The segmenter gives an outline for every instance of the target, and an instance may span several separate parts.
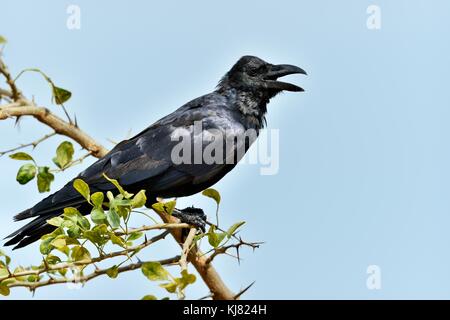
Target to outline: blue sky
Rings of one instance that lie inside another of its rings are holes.
[[[252,54],[271,62],[296,64],[308,71],[309,76],[288,78],[306,89],[304,94],[282,94],[272,101],[268,111],[268,127],[280,131],[280,169],[277,175],[261,176],[258,166],[239,166],[215,186],[222,194],[221,222],[226,225],[241,220],[248,221],[241,235],[248,240],[267,242],[257,251],[242,251],[243,260],[240,266],[232,258],[223,257],[215,264],[228,285],[235,291],[257,281],[244,298],[299,299],[450,298],[450,200],[450,152],[448,147],[450,107],[448,84],[450,45],[447,38],[450,27],[450,3],[446,1],[261,1],[121,1],[16,1],[2,2],[0,33],[9,39],[4,57],[14,74],[27,67],[40,67],[57,83],[73,92],[68,108],[77,115],[80,126],[109,148],[108,139],[119,140],[125,138],[130,130],[134,134],[191,99],[211,91],[221,77],[241,55]],[[122,274],[118,279],[98,278],[79,290],[69,290],[64,286],[43,288],[34,295],[42,299],[137,299],[148,293],[164,295],[139,273]],[[42,199],[34,184],[20,186],[14,180],[19,163],[4,157],[0,159],[2,207],[0,218],[0,235],[7,235],[19,226],[11,221],[13,215]],[[23,119],[18,130],[10,120],[0,123],[0,149],[14,147],[50,130],[30,119]],[[18,82],[26,94],[35,97],[38,103],[49,105],[50,93],[47,84],[36,75],[27,74]],[[49,163],[60,138],[55,138],[36,148],[34,155],[41,163]],[[14,262],[26,265],[40,261],[35,245],[12,254]],[[76,3],[81,9],[81,30],[68,30],[66,7]],[[373,3],[381,8],[381,30],[368,30],[366,8]],[[381,268],[382,286],[380,290],[368,290],[366,269],[371,264]],[[214,204],[200,195],[180,200],[181,206],[195,204],[214,216]],[[94,160],[56,176],[54,191]],[[168,239],[153,254],[170,256],[179,249]],[[207,295],[207,288],[199,281],[187,293],[191,299]],[[14,289],[11,298],[31,298],[29,291]]]

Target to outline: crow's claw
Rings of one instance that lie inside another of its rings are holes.
[[[206,222],[207,217],[204,212],[201,208],[189,207],[188,207],[184,209],[177,209],[173,211],[172,215],[177,218],[180,219],[181,222],[189,224],[199,229],[203,232],[207,231],[206,230],[205,228]]]

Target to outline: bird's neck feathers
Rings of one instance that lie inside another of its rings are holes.
[[[267,110],[267,104],[269,100],[263,97],[250,92],[240,91],[242,92],[237,92],[236,106],[238,109],[247,120],[249,126],[258,129],[265,127],[266,121],[265,117]]]
[[[267,105],[271,99],[265,93],[260,91],[242,90],[225,86],[219,85],[216,92],[224,96],[230,101],[232,106],[241,113],[247,128],[256,129],[258,130],[263,128],[266,124],[265,116],[267,111]]]

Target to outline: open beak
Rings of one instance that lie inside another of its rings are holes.
[[[305,90],[300,87],[290,83],[279,81],[277,79],[284,76],[294,74],[302,74],[307,75],[307,73],[302,69],[296,66],[284,64],[279,65],[272,65],[266,77],[265,81],[267,88],[281,91],[283,90],[295,92],[301,92]]]

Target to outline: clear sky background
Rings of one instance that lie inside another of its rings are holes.
[[[80,126],[110,149],[108,139],[119,140],[125,138],[130,130],[134,134],[191,99],[211,91],[221,77],[241,55],[252,54],[271,62],[296,64],[309,72],[308,78],[291,76],[289,80],[307,89],[303,94],[286,93],[275,98],[268,107],[268,127],[280,130],[280,169],[278,175],[262,176],[257,165],[239,166],[215,186],[222,194],[221,221],[225,226],[240,220],[248,221],[241,235],[247,240],[267,242],[257,251],[243,250],[241,266],[231,258],[222,256],[215,265],[226,282],[235,292],[256,280],[256,284],[243,298],[310,299],[450,298],[450,153],[449,146],[450,92],[448,88],[450,69],[450,2],[444,0],[350,1],[136,1],[17,1],[1,1],[0,33],[9,39],[4,58],[15,74],[27,67],[40,67],[59,85],[73,91],[73,97],[66,106],[76,114]],[[98,278],[79,290],[70,290],[63,286],[46,287],[37,291],[34,297],[42,299],[137,299],[148,293],[165,296],[138,272],[121,275],[118,279]],[[14,180],[20,163],[3,156],[0,160],[0,235],[5,236],[21,225],[12,221],[12,216],[43,198],[36,190],[35,182],[22,187]],[[13,127],[13,120],[0,122],[0,149],[7,149],[51,131],[30,119],[23,119],[19,129]],[[26,74],[18,84],[28,96],[34,95],[38,103],[49,105],[50,89],[38,75]],[[14,263],[28,265],[40,261],[37,245],[12,253]],[[54,138],[36,148],[34,155],[41,163],[48,164],[61,138]],[[370,264],[381,267],[382,290],[368,290],[366,269]],[[81,30],[68,30],[66,8],[70,3],[81,7]],[[381,30],[368,30],[366,8],[372,3],[381,7]],[[180,206],[195,204],[204,208],[213,219],[214,205],[211,200],[196,196],[181,200]],[[147,256],[172,256],[179,250],[173,240],[169,239]],[[53,190],[61,186],[90,163],[92,159],[56,177]],[[207,289],[199,280],[187,293],[192,299],[207,295]],[[31,298],[31,294],[24,289],[12,290],[11,298]]]

